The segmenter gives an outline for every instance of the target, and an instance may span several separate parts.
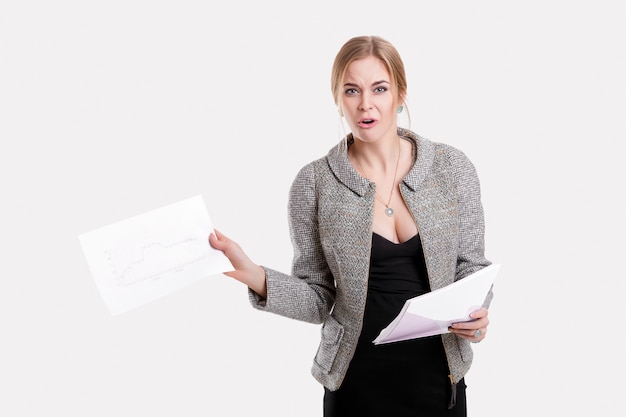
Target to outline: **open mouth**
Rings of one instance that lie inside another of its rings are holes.
[[[358,124],[361,126],[371,126],[375,125],[376,121],[375,119],[362,119],[358,121]]]

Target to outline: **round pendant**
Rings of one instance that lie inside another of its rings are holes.
[[[393,216],[394,212],[394,210],[393,209],[388,207],[387,209],[386,207],[385,214],[390,217]]]

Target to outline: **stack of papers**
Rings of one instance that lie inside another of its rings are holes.
[[[500,264],[492,264],[470,275],[447,286],[408,300],[399,314],[379,335],[373,342],[377,345],[387,343],[441,334],[449,332],[448,327],[454,323],[471,321],[469,314],[481,308],[486,297],[500,268]]]

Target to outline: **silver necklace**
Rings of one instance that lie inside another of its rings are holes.
[[[395,188],[400,156],[400,141],[398,137],[398,153],[395,171],[393,180],[390,192],[389,197],[386,203],[378,194],[375,190],[375,196],[386,208],[385,213],[388,217],[392,217],[394,213],[393,208],[389,207],[390,202]],[[369,180],[364,170],[360,164],[357,158],[355,156],[355,160],[359,168],[363,173],[368,180]]]

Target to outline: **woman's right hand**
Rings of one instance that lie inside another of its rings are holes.
[[[209,236],[209,242],[213,248],[221,250],[229,260],[234,267],[234,271],[224,272],[224,275],[234,278],[243,283],[264,299],[267,295],[267,289],[265,273],[264,269],[253,262],[245,253],[237,243],[231,240],[215,229]]]

